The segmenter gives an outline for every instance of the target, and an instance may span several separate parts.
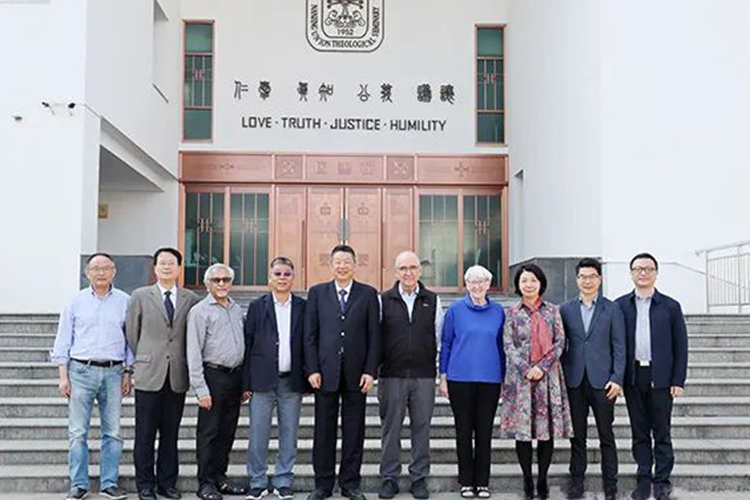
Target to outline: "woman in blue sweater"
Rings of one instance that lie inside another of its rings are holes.
[[[440,360],[440,394],[449,398],[455,421],[459,480],[462,498],[490,498],[489,481],[491,458],[491,438],[493,422],[505,373],[506,365],[502,335],[505,316],[502,306],[489,300],[487,294],[492,278],[490,271],[479,265],[468,268],[464,277],[468,293],[463,299],[452,304],[445,316],[442,333]]]

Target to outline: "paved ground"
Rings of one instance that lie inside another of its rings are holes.
[[[672,496],[672,500],[748,500],[750,493],[746,492],[691,492],[675,489]],[[45,494],[7,493],[0,495],[0,500],[59,500],[64,499],[65,495],[57,494]],[[522,494],[497,493],[492,495],[492,500],[521,500]],[[460,500],[458,493],[436,493],[431,496],[431,500]],[[557,487],[551,493],[551,500],[559,500],[565,498]],[[586,500],[603,499],[603,494],[588,493]],[[411,495],[401,493],[395,500],[412,500]],[[183,495],[183,500],[199,500],[196,495]],[[367,494],[368,500],[377,500],[377,493]],[[295,500],[305,500],[306,494],[298,493]],[[96,494],[91,494],[87,498],[92,500],[102,498]],[[629,500],[629,492],[623,492],[620,498]],[[228,496],[224,498],[228,500],[243,498],[236,496]],[[128,498],[132,500],[137,500],[137,495],[131,493]],[[342,500],[341,497],[335,496],[331,500]],[[269,500],[273,500],[274,496],[268,496]]]

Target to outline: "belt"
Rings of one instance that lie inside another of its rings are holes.
[[[202,365],[206,368],[208,368],[226,373],[233,373],[238,371],[242,368],[242,364],[232,368],[217,364],[208,362],[206,362]]]
[[[279,372],[278,375],[279,378],[286,378],[290,376],[291,375],[291,371],[288,371],[284,372]]]
[[[105,367],[109,368],[123,364],[123,360],[108,360],[102,361],[90,360],[86,360],[71,358],[74,361],[83,364],[96,367]]]
[[[650,365],[650,361],[648,361],[636,360],[635,363],[637,367],[649,367]]]

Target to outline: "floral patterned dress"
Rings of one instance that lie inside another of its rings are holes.
[[[539,381],[531,382],[525,377],[531,368],[531,320],[530,311],[521,302],[507,309],[503,335],[503,341],[507,362],[507,368],[502,395],[500,436],[520,441],[545,440],[552,438],[570,438],[573,434],[567,391],[560,359],[565,345],[565,336],[562,322],[558,307],[544,300],[539,310],[553,337],[554,349],[536,364],[545,374]]]

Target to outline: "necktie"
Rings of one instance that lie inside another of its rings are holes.
[[[174,307],[172,302],[170,298],[172,292],[168,290],[164,294],[165,296],[164,303],[169,321],[171,327],[173,322],[174,316]]]
[[[340,301],[340,308],[342,312],[345,310],[346,303],[345,298],[347,291],[343,289],[338,292],[340,296],[339,303]]]

